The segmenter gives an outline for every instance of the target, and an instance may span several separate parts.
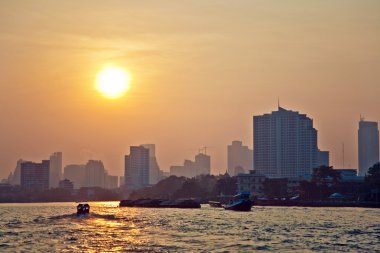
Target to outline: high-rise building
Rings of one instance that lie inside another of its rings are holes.
[[[211,161],[210,156],[202,153],[200,153],[195,156],[195,158],[194,167],[196,171],[196,175],[210,175],[211,173]]]
[[[59,186],[59,182],[62,176],[62,152],[54,152],[50,157],[50,177],[49,181],[50,185],[50,188],[56,188]]]
[[[248,146],[243,146],[241,141],[233,141],[231,145],[228,145],[227,149],[228,157],[228,174],[232,176],[236,176],[240,173],[248,173],[251,169],[252,171],[253,163],[253,150],[249,149]]]
[[[124,172],[125,186],[129,189],[138,189],[149,185],[150,176],[149,175],[150,170],[149,157],[149,149],[142,146],[130,146],[130,154],[125,156],[125,174]]]
[[[119,187],[119,178],[118,176],[106,175],[105,180],[105,188],[108,189],[115,189]]]
[[[85,187],[98,187],[105,188],[106,184],[106,176],[107,174],[103,164],[102,161],[98,160],[89,160],[85,166]]]
[[[254,169],[258,172],[270,178],[288,178],[300,176],[307,174],[311,174],[313,168],[317,167],[318,163],[317,131],[313,126],[313,121],[304,114],[284,109],[279,106],[278,110],[271,113],[253,117],[253,121],[254,129],[253,133],[254,139]]]
[[[328,166],[326,167],[330,166],[329,159],[329,151],[324,151],[318,150],[318,167],[323,166]]]
[[[373,166],[375,163],[379,162],[379,137],[378,122],[372,122],[360,120],[359,125],[358,136],[358,140],[359,172],[359,176],[365,176],[369,168]]]
[[[49,188],[49,165],[50,161],[48,160],[44,160],[40,163],[29,162],[25,162],[21,163],[21,187],[22,187],[26,189],[34,189],[45,190]]]
[[[67,179],[74,183],[73,184],[75,189],[78,189],[85,186],[85,165],[81,165],[74,164],[70,165],[65,166],[64,170],[64,174],[63,178],[66,179]]]

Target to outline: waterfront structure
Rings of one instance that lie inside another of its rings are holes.
[[[45,190],[49,188],[49,171],[50,161],[48,160],[44,160],[40,163],[29,162],[25,162],[21,163],[21,174],[20,179],[21,187],[25,189],[34,189]]]
[[[63,178],[70,180],[73,184],[75,189],[78,189],[85,186],[85,165],[83,164],[72,164],[64,167],[64,174]]]
[[[254,170],[250,170],[249,173],[243,173],[239,174],[236,176],[237,180],[237,186],[238,192],[249,192],[254,196],[263,196],[264,194],[264,183],[266,179],[266,176],[262,174],[258,173]]]
[[[378,123],[376,122],[364,121],[362,118],[359,123],[358,138],[358,146],[359,176],[365,176],[367,173],[369,168],[373,166],[375,163],[379,162],[379,136]]]
[[[54,152],[50,157],[50,164],[49,187],[52,188],[56,188],[59,186],[59,182],[62,176],[62,152]]]
[[[330,166],[329,163],[330,165],[329,159],[330,161],[329,156],[329,151],[324,151],[318,150],[318,167],[323,166],[329,167]]]
[[[278,110],[271,113],[253,117],[253,121],[254,129],[253,133],[254,139],[254,169],[258,172],[270,178],[290,178],[312,173],[312,169],[318,166],[317,130],[313,126],[313,120],[308,117],[304,114],[289,110],[279,107]]]
[[[246,173],[251,170],[252,170],[253,164],[253,150],[249,149],[249,147],[248,146],[244,146],[241,141],[233,141],[231,145],[228,145],[227,150],[227,154],[228,174],[231,176],[235,176],[239,174],[240,173]]]
[[[73,190],[74,188],[73,182],[69,181],[71,180],[65,179],[64,180],[60,180],[59,183],[58,188],[68,190]]]
[[[209,175],[211,171],[211,157],[208,155],[201,153],[200,153],[195,156],[195,161],[187,160],[184,161],[184,165],[180,166],[171,166],[170,169],[170,175],[181,176],[191,178],[200,175]]]
[[[103,161],[97,160],[89,160],[85,166],[85,187],[98,187],[105,188],[105,183],[106,171],[102,162]]]
[[[142,146],[130,146],[130,154],[125,156],[125,174],[124,172],[125,186],[129,189],[137,189],[148,186],[150,178],[149,174],[150,170],[149,160],[149,149]]]

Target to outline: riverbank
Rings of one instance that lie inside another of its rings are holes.
[[[301,201],[279,200],[257,200],[259,201],[255,201],[255,206],[287,206],[308,207],[352,207],[373,208],[380,208],[380,202],[369,202],[347,201]]]

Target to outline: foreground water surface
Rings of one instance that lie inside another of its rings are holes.
[[[201,209],[186,210],[178,209],[118,208],[118,202],[92,202],[91,213],[88,217],[76,217],[76,203],[18,204],[0,204],[0,252],[162,252],[252,252],[256,251],[321,252],[341,251],[348,252],[380,252],[380,210],[360,208],[312,208],[290,207],[254,207],[251,212],[243,213],[213,208],[203,205]]]

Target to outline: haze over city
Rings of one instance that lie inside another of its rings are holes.
[[[52,152],[63,151],[64,163],[85,163],[89,158],[102,160],[112,174],[123,175],[123,158],[129,151],[129,146],[155,142],[157,159],[161,169],[167,171],[170,165],[181,164],[185,158],[192,158],[201,147],[207,146],[211,156],[213,173],[225,173],[227,146],[234,140],[241,140],[252,148],[252,116],[276,110],[278,96],[282,107],[304,113],[314,119],[314,126],[318,131],[319,148],[330,151],[331,165],[342,168],[342,143],[345,143],[345,166],[357,168],[357,131],[360,114],[367,120],[380,121],[380,116],[378,95],[380,91],[380,31],[379,1],[328,1],[324,2],[294,1],[237,1],[235,6],[229,1],[206,1],[197,2],[167,1],[148,2],[144,1],[63,1],[58,5],[53,1],[36,1],[32,2],[0,1],[0,83],[2,90],[0,94],[0,178],[6,177],[14,168],[18,159],[35,160],[47,159]],[[111,99],[98,92],[95,87],[97,74],[109,64],[123,68],[131,75],[130,87],[123,96]]]

